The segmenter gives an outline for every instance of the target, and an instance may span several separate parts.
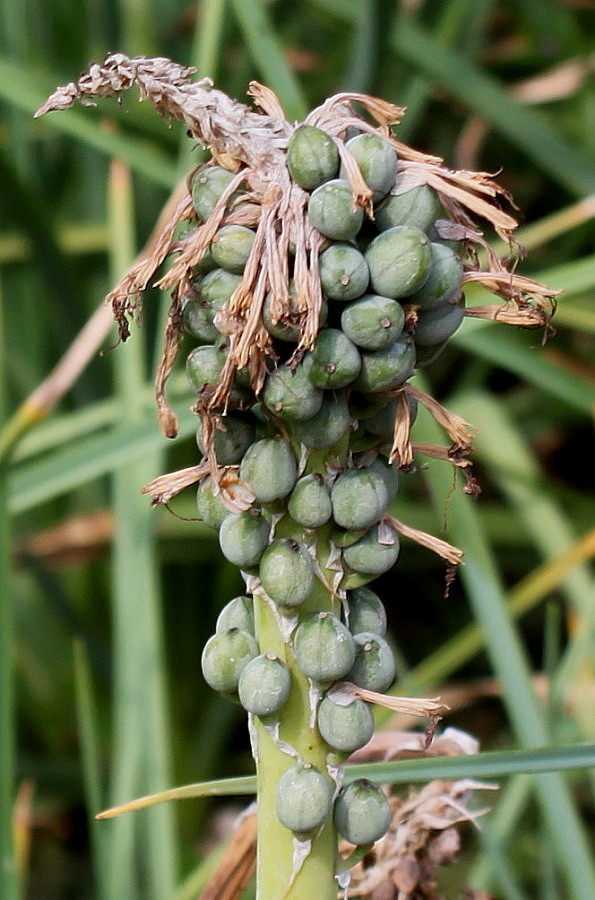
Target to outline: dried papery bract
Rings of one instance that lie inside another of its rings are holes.
[[[286,122],[278,99],[268,88],[253,82],[249,90],[255,109],[228,98],[207,79],[192,81],[194,71],[163,59],[130,58],[114,53],[75,82],[57,90],[37,114],[120,94],[135,85],[164,118],[181,121],[193,139],[211,150],[211,159],[196,169],[172,200],[153,241],[109,296],[123,341],[149,284],[170,292],[172,299],[155,385],[159,419],[164,434],[175,436],[178,427],[164,390],[186,331],[198,342],[185,365],[194,396],[200,462],[156,479],[144,489],[155,503],[167,504],[180,490],[198,483],[197,508],[205,526],[216,529],[223,555],[242,570],[247,593],[229,602],[224,622],[203,650],[202,669],[206,682],[241,702],[246,709],[257,767],[259,823],[258,896],[335,900],[336,829],[365,845],[389,827],[386,797],[368,782],[342,790],[342,763],[353,746],[351,712],[371,722],[370,703],[430,720],[420,738],[420,753],[432,752],[437,722],[448,710],[438,701],[389,696],[396,669],[381,602],[367,585],[396,564],[402,535],[437,553],[447,564],[445,598],[464,551],[402,522],[388,505],[398,502],[399,474],[415,473],[417,455],[447,461],[463,473],[466,493],[480,492],[469,467],[474,427],[408,382],[416,369],[432,363],[467,315],[528,327],[547,327],[556,293],[515,272],[514,218],[498,204],[508,196],[487,174],[450,170],[440,161],[397,140],[402,107],[358,93],[342,93],[326,101],[300,124]],[[376,852],[374,868],[359,866],[348,894],[372,895],[388,876],[404,897],[430,884],[436,860],[450,861],[458,839],[453,825],[474,819],[464,806],[464,793],[475,784],[432,784],[406,802],[393,800],[393,823]],[[445,446],[414,441],[413,430],[418,407],[423,405],[448,436]],[[464,309],[464,287],[476,282],[500,299],[497,304]],[[513,260],[510,267],[496,256],[476,219],[507,241]],[[378,819],[372,831],[350,825],[370,799]],[[302,786],[317,785],[319,805],[313,818]]]

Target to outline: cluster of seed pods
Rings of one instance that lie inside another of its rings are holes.
[[[299,310],[275,319],[270,292],[263,305],[263,323],[274,340],[275,358],[258,397],[238,371],[224,418],[214,436],[214,451],[220,466],[239,466],[239,478],[255,498],[249,510],[230,513],[211,478],[198,487],[197,502],[199,518],[218,531],[223,556],[241,569],[250,593],[233,599],[222,611],[202,656],[202,672],[210,687],[239,701],[250,714],[273,724],[291,695],[292,673],[287,660],[258,646],[254,607],[256,599],[275,609],[291,660],[314,687],[312,724],[326,743],[333,763],[365,745],[373,735],[374,717],[367,701],[333,695],[333,685],[346,682],[376,693],[388,690],[395,676],[394,656],[386,639],[386,614],[379,597],[365,585],[393,567],[399,554],[399,536],[385,516],[398,491],[398,473],[389,462],[398,399],[394,394],[420,366],[434,359],[463,320],[462,263],[455,248],[439,238],[441,207],[437,194],[426,185],[412,185],[397,176],[397,155],[391,144],[378,134],[356,133],[346,143],[375,199],[373,218],[356,206],[334,141],[320,129],[306,124],[297,129],[286,150],[290,178],[309,193],[308,220],[327,240],[318,260],[323,297],[319,335],[311,350],[299,355]],[[218,315],[239,285],[256,233],[246,224],[222,224],[201,264],[182,309],[184,329],[199,342],[187,358],[187,375],[199,399],[218,385],[228,353],[228,337],[218,330]],[[277,814],[283,825],[302,836],[323,824],[333,803],[338,832],[355,845],[368,844],[383,836],[390,822],[389,804],[380,788],[362,780],[334,792],[328,777],[302,758],[285,772],[278,785]],[[234,174],[212,163],[197,170],[190,184],[198,221],[206,222]],[[239,190],[229,201],[231,210],[240,210],[250,199]],[[196,442],[204,453],[203,428],[199,424]],[[411,420],[416,416],[415,402],[407,401]]]

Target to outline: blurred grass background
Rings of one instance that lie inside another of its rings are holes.
[[[182,425],[174,444],[159,435],[150,387],[168,298],[154,293],[146,303],[143,326],[124,347],[93,357],[51,414],[44,416],[34,391],[57,363],[146,240],[170,191],[199,156],[178,126],[169,127],[134,96],[33,121],[33,113],[49,93],[110,51],[170,57],[216,79],[216,85],[240,100],[253,77],[274,88],[292,120],[340,89],[365,91],[409,107],[398,137],[459,167],[495,171],[522,211],[521,241],[531,252],[521,271],[562,290],[552,339],[470,319],[423,379],[435,397],[480,427],[474,459],[484,495],[473,501],[454,490],[452,473],[438,462],[404,481],[395,509],[401,520],[449,538],[467,550],[466,565],[445,601],[443,566],[415,544],[405,545],[397,568],[378,584],[389,611],[403,690],[453,697],[448,723],[471,731],[487,750],[593,742],[595,596],[592,558],[595,553],[593,406],[595,375],[595,251],[592,226],[595,209],[595,3],[577,0],[309,0],[168,0],[43,0],[34,4],[0,0],[0,289],[1,293],[0,430],[0,896],[5,899],[191,900],[203,884],[220,821],[213,803],[190,801],[98,823],[92,816],[103,807],[176,784],[253,771],[242,713],[206,689],[200,673],[200,652],[221,606],[243,587],[234,569],[219,558],[214,536],[195,521],[192,490],[172,504],[181,518],[151,509],[139,488],[157,474],[195,462],[191,400],[181,373],[170,390]],[[481,833],[467,832],[461,863],[445,876],[446,895],[457,898],[465,884],[508,900],[594,897],[592,849],[595,777],[585,770],[572,776],[514,776],[505,781]],[[416,438],[433,439],[433,423],[420,418]],[[98,322],[99,348],[115,343]]]

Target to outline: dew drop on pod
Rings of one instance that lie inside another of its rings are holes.
[[[331,490],[331,499],[333,510],[333,518],[340,527],[354,531],[367,529],[379,520],[385,511],[388,504],[388,494],[385,483],[382,477],[371,469],[348,469],[336,479]]]
[[[193,175],[191,183],[191,191],[193,206],[199,219],[206,221],[211,214],[217,202],[234,177],[233,173],[218,166],[207,166],[200,169]]]
[[[309,420],[319,412],[323,399],[323,392],[314,386],[308,377],[309,365],[305,359],[293,370],[287,365],[280,366],[267,377],[262,396],[264,405],[280,418],[295,421]]]
[[[312,559],[307,549],[297,541],[290,539],[280,539],[274,541],[265,551],[260,562],[259,576],[266,593],[279,607],[290,610],[302,604],[310,595],[314,586],[314,573]]]
[[[243,458],[240,467],[240,477],[251,489],[257,501],[261,503],[268,503],[286,496],[291,492],[297,479],[297,465],[292,449],[286,441],[274,438],[257,441],[249,448]]]
[[[218,634],[227,631],[233,628],[255,635],[254,603],[252,597],[245,595],[236,596],[226,604],[220,612],[217,619],[215,629]]]
[[[413,226],[404,225],[395,227],[381,233],[371,241],[364,255],[370,271],[370,280],[374,293],[396,299],[409,295],[421,287],[429,275],[431,264],[430,241],[424,232]]]
[[[347,241],[353,238],[358,232],[363,222],[363,210],[359,207],[354,207],[353,192],[348,181],[341,179],[334,179],[323,184],[312,193],[308,206],[308,216],[312,224],[325,236],[332,240]]]
[[[362,846],[373,843],[385,835],[390,825],[391,819],[390,805],[386,796],[382,790],[367,780],[359,779],[342,788],[335,803],[334,812],[334,821],[339,832],[347,841],[357,846]]]
[[[416,345],[423,346],[431,346],[442,343],[447,340],[458,330],[464,319],[464,305],[447,303],[443,305],[426,310],[421,310],[417,322],[414,336]]]
[[[409,334],[403,334],[386,349],[374,351],[363,351],[361,355],[362,360],[360,372],[354,383],[354,387],[360,391],[372,393],[389,390],[406,381],[413,373],[415,366],[416,358],[414,341]]]
[[[318,337],[310,356],[309,379],[319,389],[338,389],[349,385],[357,376],[361,367],[361,356],[356,346],[341,330],[333,328],[325,328],[319,332]]]
[[[224,519],[219,532],[219,542],[222,551],[227,560],[242,569],[249,569],[258,563],[268,542],[270,528],[268,523],[260,514],[252,509],[238,514],[231,513]]]
[[[326,296],[330,299],[341,301],[350,301],[363,295],[368,286],[370,278],[369,268],[363,254],[355,247],[347,243],[333,243],[321,254],[319,264],[321,286]]]
[[[247,632],[233,628],[228,631],[214,634],[206,643],[201,658],[201,665],[204,678],[212,689],[224,694],[232,694],[236,693],[241,672],[251,659],[258,655],[258,646],[254,637]]]
[[[393,529],[383,524],[381,533],[379,526],[375,526],[354,544],[344,549],[343,557],[348,566],[356,572],[377,576],[383,574],[391,569],[398,558],[400,547],[398,536]]]
[[[293,645],[297,665],[306,676],[319,683],[328,683],[343,679],[351,669],[355,660],[356,646],[354,637],[333,613],[325,611],[309,615],[298,626],[294,634]]]
[[[450,247],[437,243],[431,243],[432,263],[429,277],[421,289],[408,297],[403,299],[403,303],[420,305],[424,311],[441,305],[457,298],[460,293],[462,279],[464,271],[462,262]]]
[[[438,196],[435,191],[425,184],[412,187],[405,190],[400,190],[398,182],[396,186],[381,204],[375,209],[375,221],[379,230],[384,231],[396,226],[407,225],[414,226],[425,232],[431,227],[441,211],[441,206]]]
[[[256,656],[245,666],[240,675],[238,685],[238,694],[241,705],[250,713],[257,716],[267,716],[279,711],[288,699],[291,686],[291,677],[288,667],[275,655],[270,653]]]
[[[381,692],[387,690],[394,680],[396,671],[393,652],[384,637],[372,632],[364,632],[354,635],[356,646],[356,656],[354,664],[347,676],[346,680],[368,690]]]
[[[328,522],[332,514],[332,506],[329,491],[322,476],[317,473],[311,473],[298,480],[288,500],[288,512],[295,522],[306,528],[312,529],[320,527]]]
[[[245,226],[234,224],[225,225],[215,234],[211,246],[211,253],[214,260],[220,267],[233,274],[238,274],[242,273],[254,243],[255,231]]]
[[[299,186],[308,191],[313,190],[325,182],[335,177],[339,168],[339,154],[333,139],[321,129],[310,125],[303,125],[296,129],[289,142],[287,153],[287,164],[292,178]]]
[[[366,587],[362,587],[349,592],[348,599],[349,620],[348,625],[353,635],[363,632],[370,632],[381,636],[385,635],[387,628],[387,621],[386,612],[381,600],[373,591]]]
[[[345,435],[351,426],[352,421],[346,397],[341,393],[324,396],[320,409],[313,417],[306,421],[296,421],[293,426],[293,431],[296,438],[307,447],[314,449],[319,449],[333,446]]]
[[[354,699],[346,704],[336,703],[328,694],[322,700],[319,706],[317,716],[318,727],[321,735],[324,739],[333,749],[347,753],[351,753],[363,747],[373,736],[375,724],[373,714],[369,704],[359,699]]]
[[[218,464],[223,466],[232,465],[239,462],[254,440],[255,433],[254,424],[248,420],[235,415],[229,415],[222,418],[222,429],[216,428],[214,435],[214,448]],[[202,435],[202,424],[199,420],[197,428],[196,439],[199,450],[204,454],[205,450]]]
[[[388,142],[378,135],[363,133],[353,137],[347,142],[346,146],[356,160],[364,180],[370,189],[374,191],[374,199],[379,200],[388,192],[394,183],[397,171],[397,154]],[[347,177],[342,165],[340,172],[340,177]]]
[[[214,492],[214,483],[209,479],[202,482],[197,489],[196,502],[198,517],[206,526],[218,531],[224,519],[229,515],[230,511],[224,504],[221,499],[220,494]]]
[[[319,827],[323,824],[331,809],[333,792],[328,778],[309,763],[292,765],[279,779],[276,797],[276,813],[281,824],[297,834],[305,834]]]
[[[405,318],[403,308],[400,303],[391,298],[371,294],[367,294],[346,307],[343,311],[341,317],[341,327],[345,334],[359,347],[365,350],[373,351],[386,349],[400,336],[403,330]]]

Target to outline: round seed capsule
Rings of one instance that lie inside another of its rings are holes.
[[[310,125],[303,125],[296,129],[289,142],[287,150],[287,164],[291,175],[295,182],[306,190],[311,191],[335,176],[339,167],[339,155],[336,145],[330,136],[320,129]]]
[[[213,635],[206,643],[201,658],[201,664],[203,676],[211,688],[225,694],[234,694],[237,690],[240,674],[249,661],[258,654],[258,644],[251,634],[233,627],[231,630]]]
[[[447,340],[458,330],[464,319],[464,305],[455,305],[448,303],[441,306],[421,311],[417,323],[414,337],[416,345],[425,346],[439,344]]]
[[[380,519],[388,504],[388,493],[383,478],[378,474],[370,469],[348,469],[337,478],[331,490],[331,499],[333,510],[333,518],[338,525],[346,529],[355,531],[369,528]]]
[[[318,727],[322,737],[331,747],[342,752],[351,753],[367,744],[373,735],[375,726],[374,717],[369,704],[356,698],[346,705],[338,704],[327,695],[320,703],[317,716]]]
[[[241,276],[225,270],[225,269],[218,267],[209,272],[195,284],[199,299],[202,303],[207,304],[216,311],[222,307],[231,297],[234,291],[242,281]]]
[[[214,448],[217,461],[222,466],[232,465],[240,461],[242,457],[254,440],[254,425],[249,421],[238,416],[228,415],[223,418],[223,430],[216,429],[214,436]],[[199,420],[196,437],[199,450],[204,454],[205,450],[202,434],[202,424]]]
[[[323,399],[323,392],[314,386],[308,376],[310,362],[305,360],[293,370],[287,365],[280,366],[267,377],[262,396],[264,404],[280,418],[294,421],[311,420],[320,410]]]
[[[255,634],[254,613],[254,603],[251,596],[241,595],[234,598],[227,603],[220,612],[215,625],[216,633],[222,633],[235,628],[253,635]]]
[[[334,243],[320,255],[320,277],[322,288],[328,298],[343,301],[349,301],[361,296],[367,289],[370,278],[369,268],[363,255],[356,247],[346,243]]]
[[[374,351],[388,348],[402,333],[405,319],[403,307],[393,299],[371,294],[367,294],[349,305],[343,310],[341,317],[341,327],[345,334],[358,346],[366,350]]]
[[[399,477],[398,470],[392,465],[386,462],[379,456],[374,461],[369,467],[374,472],[382,477],[384,481],[387,490],[389,502],[391,502],[397,494],[399,485]]]
[[[312,559],[305,547],[295,540],[287,539],[274,540],[263,554],[260,564],[259,575],[263,586],[268,595],[278,606],[288,609],[293,609],[305,601],[310,595],[314,586],[314,575]]]
[[[258,716],[266,716],[276,712],[283,706],[289,696],[291,685],[291,679],[288,667],[274,654],[258,655],[248,663],[241,672],[238,685],[238,693],[240,702],[247,711]]]
[[[334,179],[321,185],[312,193],[308,206],[308,216],[312,224],[325,236],[333,240],[346,241],[354,237],[361,227],[363,220],[363,208],[354,206],[353,194],[350,184],[342,179]]]
[[[343,393],[337,395],[324,397],[319,411],[307,421],[296,421],[293,427],[294,434],[299,441],[307,447],[316,449],[330,447],[337,443],[346,433],[351,425],[351,418],[347,401]]]
[[[394,183],[397,170],[397,154],[387,141],[378,135],[363,133],[351,138],[345,145],[355,158],[365,182],[374,192],[374,199],[377,200],[384,196]],[[343,166],[340,173],[341,177],[346,177]]]
[[[247,451],[242,460],[239,473],[242,481],[246,482],[254,494],[257,501],[264,503],[268,503],[286,496],[290,493],[297,479],[297,465],[292,449],[286,441],[275,439],[263,439],[253,444]]]
[[[263,517],[251,510],[237,514],[231,513],[224,519],[219,532],[219,542],[224,556],[233,564],[243,569],[251,568],[258,563],[268,542],[269,534],[269,525]]]
[[[225,270],[235,274],[242,273],[253,245],[256,233],[251,229],[245,226],[233,224],[223,226],[215,235],[211,247],[211,253],[215,262]]]
[[[422,230],[412,226],[404,225],[388,229],[372,240],[366,251],[365,256],[370,272],[370,282],[375,293],[392,298],[398,298],[409,295],[420,288],[429,276],[431,264],[431,253],[429,240]]]
[[[288,500],[288,512],[294,521],[306,528],[317,528],[327,523],[332,514],[332,508],[329,490],[326,486],[321,475],[313,473],[298,480]]]
[[[353,666],[346,679],[360,687],[373,691],[381,692],[389,688],[395,678],[395,665],[394,658],[391,648],[383,637],[372,632],[365,632],[353,635],[357,646],[356,658]]]
[[[362,361],[360,372],[354,383],[354,387],[358,390],[371,393],[388,390],[406,381],[413,373],[415,366],[415,345],[410,335],[404,333],[386,349],[361,353]]]
[[[191,191],[193,206],[198,216],[202,221],[206,221],[211,214],[219,198],[234,177],[233,173],[218,166],[207,166],[197,171],[192,179]]]
[[[440,202],[435,191],[426,185],[419,185],[404,191],[399,191],[398,187],[375,209],[375,221],[379,230],[384,231],[395,226],[406,225],[414,226],[424,231],[428,230],[433,224],[441,210]]]
[[[387,621],[386,612],[381,600],[373,591],[368,588],[363,587],[349,592],[348,598],[349,618],[349,628],[352,633],[370,632],[382,636],[386,635]]]
[[[335,803],[334,812],[334,821],[339,832],[349,842],[357,846],[362,846],[373,843],[381,838],[388,830],[391,820],[390,806],[387,797],[380,788],[365,779],[359,779],[342,788]]]
[[[310,355],[311,361],[309,372],[310,381],[317,387],[323,389],[336,389],[344,387],[351,383],[359,373],[361,366],[361,356],[355,345],[340,329],[326,328],[320,331],[315,345]]]
[[[423,368],[432,364],[442,353],[448,344],[448,340],[434,345],[420,346],[416,346],[416,368]]]
[[[355,660],[356,645],[353,636],[337,617],[327,611],[310,615],[299,624],[294,634],[294,652],[297,664],[302,672],[308,677],[317,682],[326,683],[343,679],[351,669]]]
[[[281,824],[295,833],[306,833],[321,826],[330,812],[333,792],[329,780],[311,764],[296,765],[288,769],[279,779],[276,797],[276,813]]]
[[[429,277],[421,289],[402,301],[411,304],[421,305],[423,310],[437,307],[452,300],[457,297],[461,289],[461,280],[463,276],[463,265],[459,257],[448,247],[439,243],[431,243],[432,263]]]
[[[343,554],[344,560],[354,571],[371,575],[380,575],[390,570],[398,558],[400,547],[398,536],[392,528],[383,525],[382,530],[377,526],[373,527],[356,543],[344,549]]]
[[[196,500],[198,516],[204,524],[213,529],[218,530],[230,511],[224,504],[221,499],[220,494],[214,492],[214,485],[210,480],[204,481],[198,486]]]
[[[209,385],[215,385],[219,383],[220,377],[226,358],[225,351],[221,348],[210,346],[201,346],[193,349],[188,356],[186,362],[186,372],[190,386],[199,393]]]

